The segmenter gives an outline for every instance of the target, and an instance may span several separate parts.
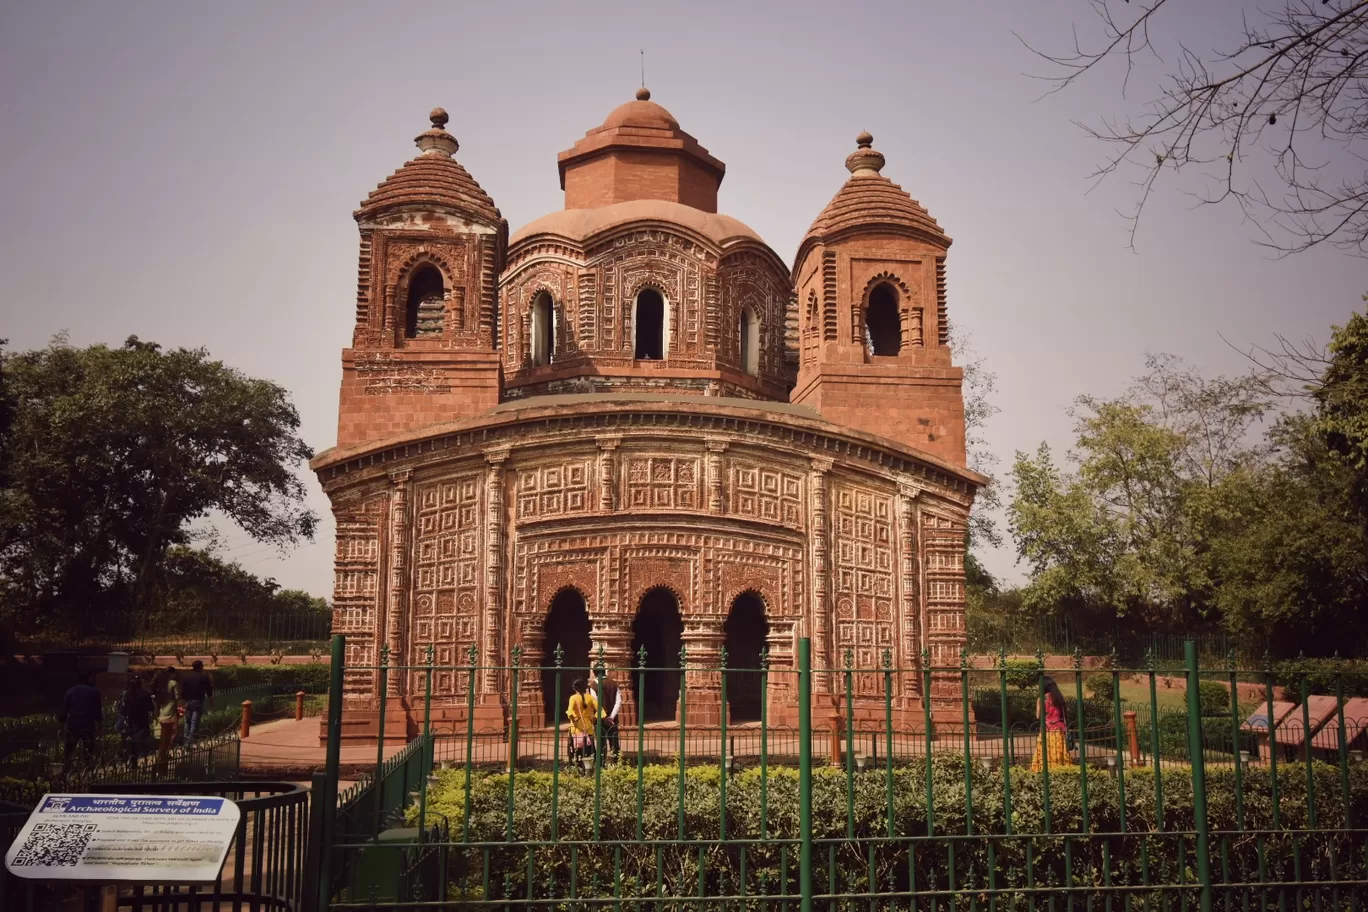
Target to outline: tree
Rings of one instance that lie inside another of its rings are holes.
[[[1110,619],[1151,628],[1185,630],[1212,621],[1213,573],[1209,541],[1220,525],[1219,491],[1230,475],[1246,467],[1259,465],[1267,449],[1249,436],[1270,405],[1264,381],[1257,377],[1204,379],[1171,356],[1150,356],[1147,371],[1124,397],[1110,401],[1080,396],[1074,410],[1077,452],[1072,473],[1059,468],[1045,444],[1033,455],[1018,452],[1013,470],[1015,492],[1007,513],[1019,556],[1031,566],[1031,581],[1023,596],[1027,607],[1046,615],[1066,604],[1098,621]]]
[[[1124,71],[1123,97],[1139,84],[1146,100],[1138,114],[1107,118],[1084,130],[1114,148],[1094,174],[1099,180],[1127,168],[1138,171],[1139,198],[1129,213],[1132,245],[1145,204],[1162,177],[1195,171],[1207,181],[1197,198],[1206,203],[1234,202],[1263,230],[1264,243],[1281,252],[1297,252],[1326,242],[1361,255],[1368,251],[1368,72],[1368,5],[1358,0],[1280,0],[1244,16],[1227,49],[1199,52],[1167,26],[1177,27],[1177,0],[1088,0],[1096,30],[1073,31],[1073,48],[1059,52],[1035,51],[1047,62],[1056,91],[1071,85],[1115,59]]]
[[[967,460],[969,468],[992,478],[999,460],[989,447],[985,432],[985,424],[1001,410],[990,399],[996,391],[997,376],[987,369],[985,360],[973,346],[971,335],[951,325],[950,334],[953,355],[963,371],[963,390]],[[994,516],[1001,508],[1001,498],[998,483],[994,479],[977,492],[969,523],[969,544],[983,543],[995,548],[1003,543]],[[986,573],[979,565],[976,570]]]
[[[1351,655],[1366,642],[1362,632],[1368,619],[1368,531],[1358,516],[1356,471],[1330,451],[1313,415],[1298,414],[1282,420],[1271,435],[1278,445],[1277,460],[1265,466],[1234,473],[1222,488],[1219,507],[1223,520],[1219,533],[1212,536],[1213,565],[1220,584],[1214,591],[1214,602],[1226,630],[1237,638],[1264,648],[1282,658],[1304,651],[1313,655],[1328,655],[1339,650]]]
[[[282,387],[249,377],[210,358],[204,350],[169,349],[131,337],[120,347],[74,348],[58,337],[48,348],[0,357],[5,400],[13,418],[1,458],[8,471],[0,496],[0,605],[11,623],[28,631],[71,632],[128,625],[135,612],[151,615],[168,548],[190,542],[190,523],[216,510],[257,540],[283,547],[313,535],[318,518],[304,506],[304,487],[295,470],[313,454],[297,434],[300,419]]]

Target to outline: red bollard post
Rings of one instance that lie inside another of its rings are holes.
[[[252,718],[252,700],[247,700],[242,702],[242,713],[240,733],[240,738],[245,740],[249,738]]]
[[[1130,754],[1133,765],[1138,766],[1142,764],[1137,727],[1137,716],[1136,711],[1123,711],[1123,717],[1128,736]]]
[[[304,717],[304,708],[305,692],[301,690],[296,692],[295,715],[295,721],[301,721]]]

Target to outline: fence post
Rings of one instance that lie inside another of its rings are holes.
[[[804,637],[799,640],[798,649],[799,682],[799,766],[800,902],[800,912],[813,912],[812,854],[813,850],[812,831],[812,730],[811,707],[811,638]]]
[[[330,661],[330,674],[324,792],[320,799],[325,803],[320,818],[323,824],[317,835],[319,843],[319,855],[316,911],[326,912],[330,904],[332,847],[337,814],[337,797],[340,768],[340,743],[342,723],[343,675],[345,656],[345,636],[338,634],[332,637]]]
[[[1193,790],[1193,807],[1196,835],[1196,846],[1197,876],[1201,888],[1200,899],[1200,912],[1212,912],[1212,882],[1209,853],[1209,826],[1205,787],[1204,750],[1199,698],[1200,678],[1196,645],[1191,639],[1185,643],[1185,657],[1187,669],[1187,703],[1189,755],[1191,766]]]
[[[301,721],[304,717],[304,705],[306,693],[301,690],[296,692],[295,697],[295,721]]]
[[[240,739],[249,739],[252,720],[252,714],[253,704],[251,700],[244,700],[241,705],[241,716]]]

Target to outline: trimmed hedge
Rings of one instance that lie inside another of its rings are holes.
[[[294,665],[232,665],[207,668],[216,689],[256,685],[270,685],[278,690],[292,689],[315,693],[325,692],[328,688],[330,675],[329,663],[310,663]]]
[[[1299,659],[1277,663],[1273,670],[1273,681],[1276,686],[1284,688],[1295,698],[1299,698],[1302,673],[1307,674],[1308,694],[1335,695],[1337,680],[1342,680],[1344,697],[1368,697],[1368,661],[1360,660],[1343,661],[1336,659]]]
[[[612,896],[616,863],[621,863],[622,896],[655,896],[657,870],[662,871],[664,896],[697,895],[701,879],[709,895],[737,895],[743,847],[734,843],[683,847],[655,841],[677,839],[678,768],[655,765],[644,770],[643,842],[637,842],[636,769],[615,767],[602,771],[601,841],[625,840],[619,860],[611,846],[577,849],[580,896]],[[559,843],[530,847],[506,843],[508,774],[481,774],[473,781],[470,840],[488,848],[451,848],[449,877],[454,896],[477,898],[487,862],[492,898],[525,897],[531,870],[535,897],[564,896],[571,872],[571,841],[593,841],[594,780],[565,770],[559,778]],[[1150,883],[1175,883],[1195,869],[1195,840],[1159,833],[1152,771],[1133,770],[1124,779],[1127,835],[1070,839],[1074,882],[1101,883],[1103,844],[1107,844],[1113,884],[1140,884],[1140,843],[1147,843]],[[846,774],[825,766],[813,770],[813,836],[838,841],[817,846],[815,863],[822,890],[833,876],[838,893],[869,890],[871,844],[877,889],[908,889],[909,842],[847,844]],[[956,840],[954,879],[959,888],[987,887],[988,845],[992,842],[998,888],[1026,886],[1026,844],[1031,843],[1037,887],[1064,883],[1064,840],[1055,835],[1032,838]],[[781,846],[774,841],[798,838],[798,772],[792,768],[770,768],[766,839],[745,844],[746,892],[777,894]],[[720,837],[720,771],[713,766],[688,769],[685,785],[685,836],[696,841]],[[513,842],[550,841],[551,773],[517,773]],[[941,755],[932,764],[936,836],[966,833],[964,765],[957,755]],[[894,817],[896,834],[920,837],[927,833],[925,767],[920,762],[894,770]],[[759,772],[753,768],[729,778],[727,790],[727,839],[759,840]],[[883,770],[855,774],[854,831],[857,838],[887,836],[887,790]],[[971,769],[974,835],[1004,833],[1002,776],[976,765]],[[1019,835],[1044,832],[1044,776],[1012,770],[1012,830]],[[1083,831],[1080,773],[1074,768],[1050,774],[1051,826],[1055,834]],[[1121,829],[1118,779],[1096,772],[1088,778],[1091,832],[1114,833]],[[1190,771],[1164,771],[1162,828],[1169,832],[1193,829]],[[464,771],[441,771],[428,799],[428,813],[446,816],[455,841],[463,834]],[[1236,830],[1234,771],[1213,769],[1206,779],[1212,832]],[[1268,772],[1252,766],[1244,771],[1244,829],[1273,828]],[[918,841],[911,865],[922,890],[949,883],[948,841]],[[1318,764],[1314,769],[1319,828],[1345,826],[1338,769]],[[1307,827],[1306,776],[1300,771],[1279,776],[1281,826]],[[1300,834],[1301,879],[1326,879],[1328,836]],[[1339,879],[1368,877],[1360,836],[1335,836]],[[1265,863],[1271,880],[1292,877],[1292,838],[1276,835],[1265,842]],[[1351,820],[1368,821],[1368,766],[1351,767]],[[1256,840],[1241,836],[1227,846],[1232,871],[1257,872]],[[789,845],[786,874],[790,896],[796,888],[797,846]]]

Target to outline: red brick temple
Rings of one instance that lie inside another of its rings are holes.
[[[346,729],[373,732],[379,704],[374,666],[384,643],[397,664],[420,665],[435,650],[434,719],[442,726],[465,725],[471,647],[480,665],[474,704],[481,727],[504,725],[510,713],[509,665],[518,646],[523,666],[551,665],[558,645],[568,665],[583,667],[600,651],[627,694],[629,717],[669,723],[677,714],[680,646],[690,669],[715,668],[725,646],[729,668],[757,668],[762,648],[777,672],[793,668],[798,637],[812,637],[814,668],[838,668],[852,649],[856,668],[881,668],[887,650],[896,669],[895,711],[909,721],[923,716],[923,649],[937,666],[957,665],[964,640],[964,560],[969,509],[983,477],[967,469],[961,370],[953,365],[947,330],[947,236],[925,209],[882,173],[886,163],[866,132],[844,164],[850,174],[809,228],[790,266],[743,222],[716,211],[725,167],[643,89],[557,158],[566,207],[510,232],[493,200],[455,158],[459,146],[439,108],[416,140],[419,152],[361,202],[355,337],[344,353],[337,445],[311,463],[332,503],[337,526],[334,631],[347,637]],[[722,711],[719,673],[688,671],[688,723],[716,724]],[[519,679],[519,725],[547,724],[552,674],[531,670]],[[422,719],[423,670],[389,676],[386,714]],[[730,722],[759,718],[757,676],[728,676]],[[884,715],[884,675],[855,675],[857,715]],[[794,676],[776,672],[767,690],[771,720],[794,718]],[[936,674],[929,695],[937,714],[958,716],[959,676]],[[644,647],[649,669],[645,705],[635,706],[633,664]],[[832,706],[841,679],[817,674],[815,711]]]

